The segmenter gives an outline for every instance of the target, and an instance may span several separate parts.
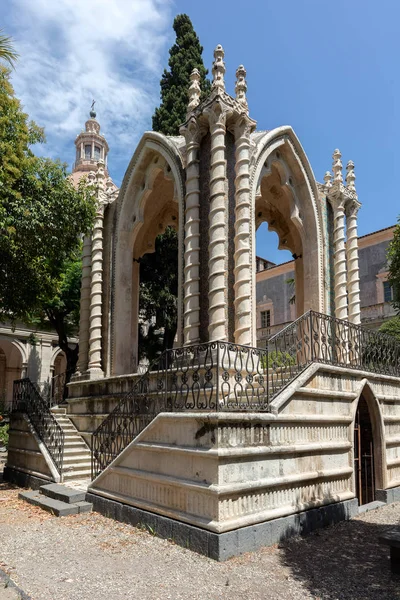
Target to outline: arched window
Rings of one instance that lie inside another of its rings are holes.
[[[100,160],[100,151],[101,151],[100,147],[96,146],[94,146],[94,157],[96,160]]]
[[[85,145],[85,159],[90,159],[91,157],[91,145]]]

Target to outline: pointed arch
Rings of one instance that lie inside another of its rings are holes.
[[[112,374],[116,375],[134,372],[137,366],[139,279],[139,260],[145,253],[154,251],[155,238],[170,225],[178,230],[178,249],[179,280],[182,276],[184,208],[184,186],[183,163],[179,148],[184,138],[170,138],[155,132],[145,132],[131,160],[124,177],[117,203],[116,219],[114,235],[115,245],[113,253],[112,312],[111,334],[112,342],[111,365]],[[179,291],[178,304],[178,339],[181,339],[182,303],[182,280],[178,286]]]
[[[297,316],[310,309],[324,313],[325,303],[324,276],[324,242],[322,214],[317,183],[307,156],[292,128],[288,126],[282,126],[255,138],[256,145],[251,180],[252,202],[255,230],[263,221],[267,221],[270,230],[276,231],[279,237],[279,247],[288,249],[299,258],[295,260],[296,282],[296,303],[299,307]]]
[[[379,402],[368,380],[365,377],[361,382],[357,396],[353,404],[352,416],[351,439],[354,440],[354,430],[356,414],[359,403],[363,397],[367,405],[372,428],[373,444],[374,449],[375,481],[375,489],[385,489],[387,485],[386,450],[385,441],[385,433],[383,416]],[[353,484],[355,492],[355,478]],[[353,457],[353,465],[354,463],[354,455]]]

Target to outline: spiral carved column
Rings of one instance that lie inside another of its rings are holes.
[[[347,237],[347,260],[348,280],[347,284],[348,294],[348,318],[350,322],[357,324],[361,323],[360,292],[359,263],[358,248],[357,219],[357,215],[360,205],[358,202],[353,202],[347,206],[346,211]]]
[[[81,286],[80,309],[79,340],[79,355],[77,369],[77,373],[78,375],[86,373],[88,366],[89,338],[90,299],[91,273],[91,261],[92,245],[91,236],[88,235],[84,237],[82,253],[82,275]]]
[[[199,286],[200,278],[200,205],[199,170],[199,162],[198,155],[200,139],[199,127],[194,120],[184,131],[187,147],[186,187],[185,210],[185,237],[184,268],[184,344],[191,344],[199,341],[200,310],[200,290]]]
[[[343,200],[341,198],[332,202],[334,213],[334,231],[333,235],[334,251],[334,269],[335,291],[335,316],[340,319],[348,320],[347,289],[347,271],[346,256],[345,233],[345,213]]]
[[[235,171],[236,175],[235,182],[235,233],[234,276],[235,282],[234,286],[235,292],[235,323],[234,342],[240,344],[249,346],[252,342],[251,317],[252,280],[251,239],[252,234],[251,219],[250,186],[250,135],[251,127],[248,118],[244,117],[235,126],[236,158]]]
[[[92,266],[91,275],[90,298],[89,351],[89,375],[94,378],[103,376],[102,363],[102,286],[103,260],[103,231],[104,205],[100,204],[97,209],[93,230],[92,241],[92,253],[91,260]]]
[[[226,116],[220,104],[215,104],[210,114],[211,156],[209,227],[209,337],[209,341],[222,340],[227,339],[227,304],[226,300],[227,272],[227,231],[226,182],[225,135],[226,130],[225,126]]]

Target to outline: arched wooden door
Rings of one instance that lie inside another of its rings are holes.
[[[356,494],[360,505],[366,504],[375,500],[375,476],[374,453],[374,445],[372,425],[368,407],[366,400],[361,395],[356,412],[354,431],[354,466],[356,486]]]

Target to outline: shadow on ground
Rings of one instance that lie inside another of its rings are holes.
[[[378,538],[387,530],[400,527],[400,520],[389,525],[366,522],[358,519],[342,523],[314,533],[305,538],[298,538],[283,542],[280,546],[283,563],[292,570],[293,578],[301,582],[317,600],[395,600],[400,599],[400,576],[391,574],[388,546],[382,545]]]

